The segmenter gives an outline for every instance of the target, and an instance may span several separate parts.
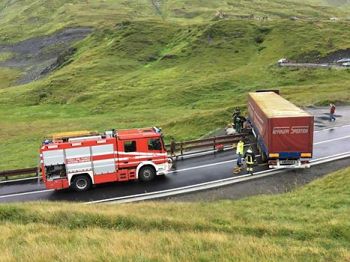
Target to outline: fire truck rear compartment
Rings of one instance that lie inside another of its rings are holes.
[[[59,164],[57,165],[45,166],[45,172],[47,179],[51,180],[56,179],[65,178],[67,177],[65,164]]]

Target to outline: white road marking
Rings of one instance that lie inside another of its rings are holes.
[[[315,133],[324,132],[325,131],[337,129],[348,127],[350,127],[350,125],[346,125],[342,126],[336,126],[328,128],[315,131],[313,132]]]
[[[205,167],[209,167],[223,164],[235,162],[237,161],[237,158],[234,159],[225,161],[209,164],[198,166],[186,168],[173,171],[168,172],[168,174],[175,173],[177,173],[191,170],[200,169]],[[262,155],[256,155],[256,157],[260,157]]]
[[[182,169],[174,171],[167,172],[169,173],[167,174],[176,173],[192,170],[199,169],[203,168],[208,167],[219,165],[235,162],[236,159],[231,159],[233,160],[229,160],[215,163],[209,164],[198,166],[187,168]]]
[[[342,137],[339,138],[336,138],[332,139],[319,142],[314,143],[314,145],[317,145],[331,142],[340,140],[348,138],[350,138],[350,135]]]
[[[146,200],[159,198],[163,197],[167,197],[180,194],[194,192],[213,188],[217,188],[221,186],[233,184],[265,177],[280,173],[287,171],[284,169],[270,169],[254,173],[254,176],[247,174],[235,177],[231,177],[223,179],[202,183],[194,185],[187,186],[165,190],[133,195],[129,196],[118,197],[93,201],[83,203],[86,204],[94,204],[107,202],[114,203],[127,203]],[[311,165],[316,165],[329,162],[333,160],[333,159],[337,160],[346,157],[350,157],[350,151],[348,152],[325,158],[315,159]]]
[[[8,180],[0,181],[0,184],[4,184],[18,182],[32,180],[39,180],[37,179],[41,180],[41,177],[39,177],[35,176],[37,177],[33,177],[18,179]]]
[[[337,154],[330,156],[322,157],[315,159],[311,159],[310,162],[312,163],[318,161],[320,161],[328,159],[336,159],[337,157],[350,154],[350,151],[346,152],[345,152]]]
[[[50,189],[46,189],[48,190],[33,191],[29,192],[19,193],[7,195],[0,196],[0,199],[12,197],[19,196],[34,194],[42,193],[47,192],[51,192],[56,190]]]
[[[187,153],[187,155],[185,151],[185,154],[181,156],[182,155],[177,156],[178,158],[182,160],[185,159],[189,159],[198,156],[203,156],[208,155],[214,153],[220,153],[220,151],[216,150],[209,150],[207,151],[203,151],[191,153]],[[229,145],[224,147],[223,151],[235,150],[237,149],[232,147],[232,146]],[[254,144],[245,144],[244,147],[247,147],[252,145]],[[171,155],[167,156],[170,157],[170,156]]]

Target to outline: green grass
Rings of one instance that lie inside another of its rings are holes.
[[[7,60],[13,57],[13,54],[9,52],[0,52],[0,62],[6,61]]]
[[[347,5],[339,7],[320,1],[226,1],[161,1],[161,15],[155,11],[150,1],[88,1],[13,1],[5,8],[5,2],[0,2],[0,42],[15,42],[33,36],[51,33],[68,26],[93,26],[95,30],[93,34],[76,45],[77,51],[66,65],[46,78],[26,85],[9,87],[18,76],[19,72],[6,69],[0,70],[0,170],[34,166],[37,162],[37,150],[43,138],[48,134],[61,131],[118,129],[159,125],[163,127],[167,139],[172,136],[179,140],[196,138],[207,134],[218,127],[226,125],[235,106],[245,107],[247,91],[265,88],[280,88],[285,96],[300,105],[321,105],[333,101],[345,103],[350,102],[350,70],[335,70],[281,69],[274,65],[280,57],[298,58],[317,53],[321,56],[350,46],[350,39],[348,34],[349,22],[344,20],[350,10]],[[217,10],[223,10],[228,17],[227,21],[212,21]],[[269,16],[269,21],[245,19],[244,15],[252,13],[257,17]],[[301,16],[302,20],[294,21],[288,20],[291,15]],[[331,16],[340,17],[339,22],[329,22]]]
[[[293,192],[275,196],[259,196],[237,201],[223,201],[204,203],[146,203],[117,205],[96,205],[86,206],[81,204],[51,203],[5,204],[0,205],[0,218],[1,240],[0,251],[4,261],[29,261],[46,260],[71,261],[82,260],[145,261],[301,261],[348,261],[350,257],[349,245],[350,237],[350,224],[349,220],[350,206],[350,168],[329,175]]]
[[[21,76],[21,72],[18,70],[17,69],[3,68],[0,67],[0,89],[6,88],[11,86],[15,84],[17,79]],[[1,56],[0,59],[1,61]]]
[[[337,17],[342,20],[347,19],[350,8],[350,4],[340,4],[341,0],[308,0],[304,1],[298,0],[279,1],[275,0],[232,0],[228,1],[222,0],[213,1],[209,0],[181,0],[175,1],[159,0],[160,4],[159,13],[150,0],[125,1],[121,0],[53,0],[49,1],[41,0],[19,0],[14,1],[0,1],[0,42],[12,42],[29,38],[33,36],[52,33],[65,27],[80,26],[87,26],[100,28],[112,26],[121,21],[127,20],[140,21],[150,20],[163,21],[169,21],[182,24],[202,23],[214,19],[215,15],[219,10],[223,12],[227,18],[240,19],[253,15],[257,20],[265,16],[272,20],[281,19],[288,19],[293,16],[305,19],[327,20],[331,17]]]

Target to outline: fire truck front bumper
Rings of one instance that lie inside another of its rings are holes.
[[[172,163],[171,162],[167,162],[167,163],[160,165],[158,165],[157,175],[164,175],[168,174],[172,167]]]

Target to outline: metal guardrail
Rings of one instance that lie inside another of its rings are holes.
[[[229,135],[213,137],[204,139],[195,140],[180,142],[175,143],[174,153],[179,157],[182,157],[187,155],[196,154],[201,152],[214,151],[220,151],[220,146],[231,145],[236,143],[248,136],[248,133],[243,133],[241,134]],[[167,150],[172,153],[171,145],[166,145]],[[199,149],[205,149],[201,151]]]
[[[34,173],[38,175],[38,168],[36,167],[34,168],[30,168],[18,169],[14,170],[0,171],[0,177],[4,177],[6,180],[9,177],[17,176],[21,175],[34,174]]]
[[[220,136],[202,139],[194,140],[179,142],[175,143],[175,153],[177,157],[182,157],[205,152],[212,151],[216,152],[221,150],[220,145],[224,146],[227,145],[231,145],[238,142],[240,139],[244,139],[249,134],[247,133],[240,134]],[[31,176],[38,179],[39,173],[38,167],[33,167],[31,168],[27,168],[11,170],[0,171],[0,179],[7,180],[11,177],[18,176],[24,177],[26,175],[32,174],[36,174],[36,176]],[[171,148],[170,144],[166,145],[166,149],[170,152]]]

